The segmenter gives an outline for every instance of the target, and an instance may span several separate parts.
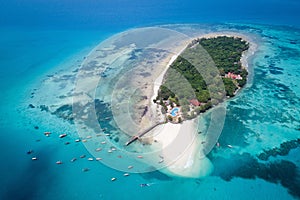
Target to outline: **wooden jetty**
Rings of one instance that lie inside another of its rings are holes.
[[[146,134],[153,129],[159,125],[166,123],[164,122],[160,122],[152,126],[138,134],[132,137],[131,138],[125,145],[128,146],[132,143],[134,142]]]

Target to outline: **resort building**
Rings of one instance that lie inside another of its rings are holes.
[[[199,106],[202,104],[196,99],[192,99],[191,101],[190,99],[190,104],[192,104],[194,106]]]
[[[233,74],[235,73],[227,72],[229,73],[225,75],[225,78],[229,78],[237,80],[242,80],[243,78],[239,75]]]

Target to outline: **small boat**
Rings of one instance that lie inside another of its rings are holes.
[[[150,185],[152,184],[147,183],[143,183],[139,185],[142,187],[152,186]]]
[[[102,148],[96,148],[95,151],[98,152],[102,150]]]
[[[98,137],[102,136],[102,134],[96,134],[97,138]]]
[[[228,148],[233,148],[233,146],[231,145],[227,145]]]
[[[85,139],[83,139],[82,142],[84,142],[84,143],[88,141]]]
[[[28,151],[27,152],[28,155],[33,153],[33,150],[30,150]]]
[[[80,139],[76,139],[75,142],[80,142],[81,140]]]
[[[87,136],[86,139],[88,139],[92,138],[92,136]]]
[[[144,157],[140,155],[138,155],[137,158],[141,158],[140,159]]]
[[[158,163],[163,163],[164,161],[164,159],[161,159],[161,161],[160,159]]]
[[[112,150],[108,150],[108,153],[112,153]]]
[[[85,155],[81,155],[80,158],[85,158],[87,156]]]
[[[119,158],[122,158],[122,156],[120,155],[116,156]]]
[[[105,134],[105,136],[110,136],[110,134]]]
[[[111,148],[112,151],[116,151],[116,148],[112,147],[114,148]]]
[[[48,137],[51,133],[52,132],[44,132],[44,135]]]
[[[129,173],[125,173],[125,174],[122,175],[126,177],[130,175]]]
[[[106,141],[102,141],[101,144],[106,144]]]
[[[220,147],[220,143],[218,141],[216,144],[217,147]]]
[[[129,167],[128,165],[128,169],[132,169],[134,167],[130,165]]]
[[[63,133],[65,134],[61,134],[60,133],[59,138],[63,138],[67,136],[67,134]]]
[[[93,158],[88,158],[88,161],[93,161],[95,159]]]
[[[63,162],[59,160],[60,161],[56,161],[56,164],[62,164]]]
[[[102,158],[99,158],[99,157],[95,159],[98,161],[102,160]]]
[[[32,160],[38,160],[37,157],[32,157]]]
[[[69,145],[71,143],[69,142],[65,142],[65,145]]]
[[[115,181],[116,179],[114,176],[112,179],[111,177],[111,181]]]
[[[73,158],[69,161],[74,162],[78,159],[77,158]]]
[[[83,167],[82,172],[86,172],[90,170],[89,168],[84,168]]]

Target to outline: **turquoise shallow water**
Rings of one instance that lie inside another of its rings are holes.
[[[0,167],[1,180],[0,199],[140,199],[141,195],[145,199],[240,199],[242,194],[244,199],[292,199],[300,196],[299,191],[299,147],[282,156],[271,156],[267,161],[258,159],[257,155],[264,149],[279,147],[281,143],[299,138],[300,118],[299,106],[300,46],[300,31],[294,28],[253,25],[226,24],[213,26],[186,25],[184,31],[191,32],[200,28],[208,28],[215,31],[220,30],[240,31],[254,35],[259,46],[258,52],[250,63],[253,76],[252,80],[241,92],[236,98],[228,102],[225,125],[220,140],[221,148],[214,150],[209,156],[215,166],[215,170],[211,176],[201,180],[168,177],[158,172],[143,174],[132,174],[128,177],[123,177],[123,173],[109,168],[96,162],[87,161],[89,154],[82,144],[74,143],[71,137],[60,139],[51,135],[48,139],[43,135],[43,131],[50,131],[56,134],[67,132],[76,137],[76,129],[68,123],[42,112],[37,116],[33,116],[28,106],[33,92],[49,75],[72,66],[77,66],[91,49],[111,33],[95,31],[32,31],[6,29],[1,32],[1,44],[6,45],[0,49],[1,55],[1,87],[2,94],[0,110],[0,133],[2,165]],[[139,183],[154,183],[149,187],[140,187]],[[55,165],[56,160],[67,161],[62,165]],[[31,161],[31,156],[36,156],[40,159],[35,162]],[[74,163],[68,162],[73,156],[78,158]],[[34,151],[32,155],[25,154],[30,148]],[[118,181],[110,182],[111,177],[117,177]],[[82,172],[82,168],[90,168],[89,172]],[[79,159],[82,154],[88,155],[85,159]],[[226,148],[227,144],[234,145],[232,149]],[[69,146],[64,144],[70,142]]]

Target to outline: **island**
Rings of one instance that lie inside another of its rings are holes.
[[[166,121],[174,123],[181,123],[182,121],[192,119],[228,98],[235,96],[238,90],[246,84],[248,72],[245,66],[242,66],[241,59],[243,53],[249,49],[249,43],[241,38],[240,37],[218,36],[218,37],[194,39],[180,55],[176,59],[171,65],[164,76],[163,82],[159,89],[157,97],[153,101],[161,106],[161,112],[166,115]],[[219,88],[210,91],[207,84],[211,84],[211,87],[218,87],[217,81],[209,83],[202,77],[206,75],[206,79],[213,79],[217,76],[221,77],[224,85],[225,93],[218,90]],[[217,75],[214,67],[208,67],[207,54],[204,53],[204,49],[211,58],[219,72]],[[193,63],[199,64],[196,66],[190,62],[191,59]]]

